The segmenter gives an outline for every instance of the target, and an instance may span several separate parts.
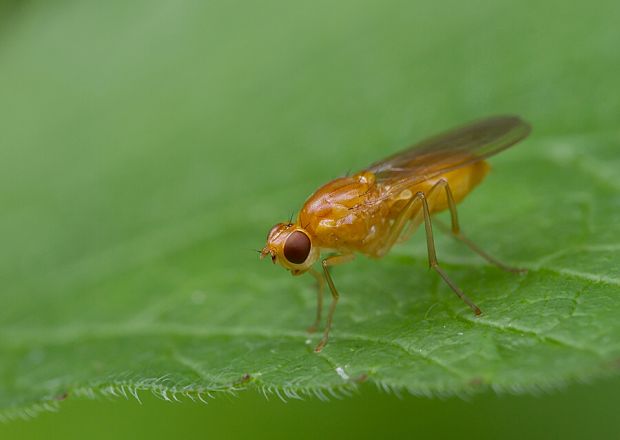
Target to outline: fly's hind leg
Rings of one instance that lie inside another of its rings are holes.
[[[493,257],[484,251],[463,234],[460,228],[455,201],[450,187],[446,179],[440,179],[433,187],[430,192],[437,190],[442,187],[445,189],[446,197],[451,219],[451,227],[450,232],[456,239],[462,242],[473,251],[492,264],[493,264],[505,271],[515,273],[523,273],[528,271],[524,269],[512,267],[505,264]],[[436,221],[437,224],[443,229],[448,229],[443,223]]]

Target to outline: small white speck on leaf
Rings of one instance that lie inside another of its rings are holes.
[[[337,373],[343,380],[348,381],[349,379],[349,375],[347,374],[346,373],[342,367],[337,367],[336,370]]]

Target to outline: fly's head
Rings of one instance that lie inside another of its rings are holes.
[[[317,247],[313,246],[312,241],[308,232],[298,225],[290,223],[278,223],[270,231],[267,238],[267,243],[260,254],[261,259],[267,257],[271,258],[274,264],[278,263],[294,275],[299,275],[309,270],[319,256],[319,251]]]

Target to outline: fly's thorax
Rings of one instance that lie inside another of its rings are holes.
[[[365,170],[356,174],[352,177],[357,180],[360,185],[362,185],[371,186],[375,184],[376,178],[375,174],[369,171]]]
[[[363,206],[375,187],[375,175],[367,170],[353,175],[336,179],[321,187],[307,199],[300,213],[299,220],[304,226],[308,225],[308,229],[313,233],[322,225],[330,225],[342,221],[347,224],[355,221],[355,208]]]
[[[375,173],[364,171],[347,177],[338,179],[319,189],[309,198],[300,213],[299,222],[305,226],[312,236],[314,244],[319,247],[333,249],[340,251],[364,252],[369,241],[374,241],[378,235],[382,233],[386,221],[384,211],[389,207],[384,204],[376,203],[380,189],[376,184]]]
[[[269,255],[274,263],[279,264],[296,275],[303,273],[310,269],[320,255],[320,251],[318,247],[314,245],[311,237],[308,231],[296,224],[290,223],[278,223],[270,231],[267,238],[267,243],[261,252],[261,258]]]

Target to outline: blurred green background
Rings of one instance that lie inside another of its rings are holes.
[[[205,404],[163,402],[153,397],[145,399],[142,406],[133,401],[121,399],[98,401],[67,401],[60,413],[43,414],[33,421],[19,421],[0,426],[0,439],[37,438],[69,439],[146,438],[289,438],[309,439],[322,438],[421,438],[536,439],[617,438],[620,428],[617,412],[620,381],[576,386],[550,394],[535,396],[477,396],[468,401],[456,399],[427,399],[408,396],[398,397],[381,393],[369,387],[354,397],[325,403],[316,400],[280,402],[277,398],[267,401],[261,396],[246,392],[237,398],[222,396]]]
[[[1,3],[0,26],[0,202],[6,214],[2,218],[2,247],[12,251],[0,253],[0,277],[17,294],[48,307],[49,316],[37,317],[12,313],[13,304],[5,303],[0,315],[6,322],[34,323],[62,319],[63,308],[31,292],[68,290],[97,269],[103,275],[147,256],[174,253],[176,246],[214,233],[200,228],[202,219],[213,228],[230,228],[232,250],[203,261],[236,267],[239,247],[258,247],[269,225],[291,213],[273,211],[273,206],[297,206],[299,197],[338,172],[358,168],[377,158],[377,149],[387,145],[400,146],[447,127],[493,113],[520,113],[535,124],[534,136],[563,138],[618,131],[620,58],[617,2],[507,1],[390,2],[353,1],[298,3],[293,2],[33,1]],[[68,398],[59,414],[44,414],[32,421],[0,425],[0,438],[78,438],[202,436],[328,437],[390,435],[429,437],[437,435],[486,438],[560,437],[565,438],[609,438],[620,435],[620,421],[615,417],[620,381],[612,379],[536,397],[484,394],[468,401],[389,397],[366,385],[355,397],[329,403],[314,401],[282,403],[247,392],[232,400],[222,396],[208,404],[168,404],[149,397],[143,403]],[[119,264],[112,253],[72,266],[73,278],[57,276],[56,268],[103,248],[122,253],[125,259]],[[239,206],[251,202],[258,192],[278,194],[279,203],[263,207],[254,202],[246,220]],[[207,219],[225,212],[239,213],[238,223],[232,227]],[[234,227],[245,222],[261,231],[259,237]],[[144,230],[164,231],[141,242]],[[293,189],[282,186],[288,181],[304,182]],[[122,314],[111,301],[106,312]],[[35,215],[44,209],[45,221]]]

